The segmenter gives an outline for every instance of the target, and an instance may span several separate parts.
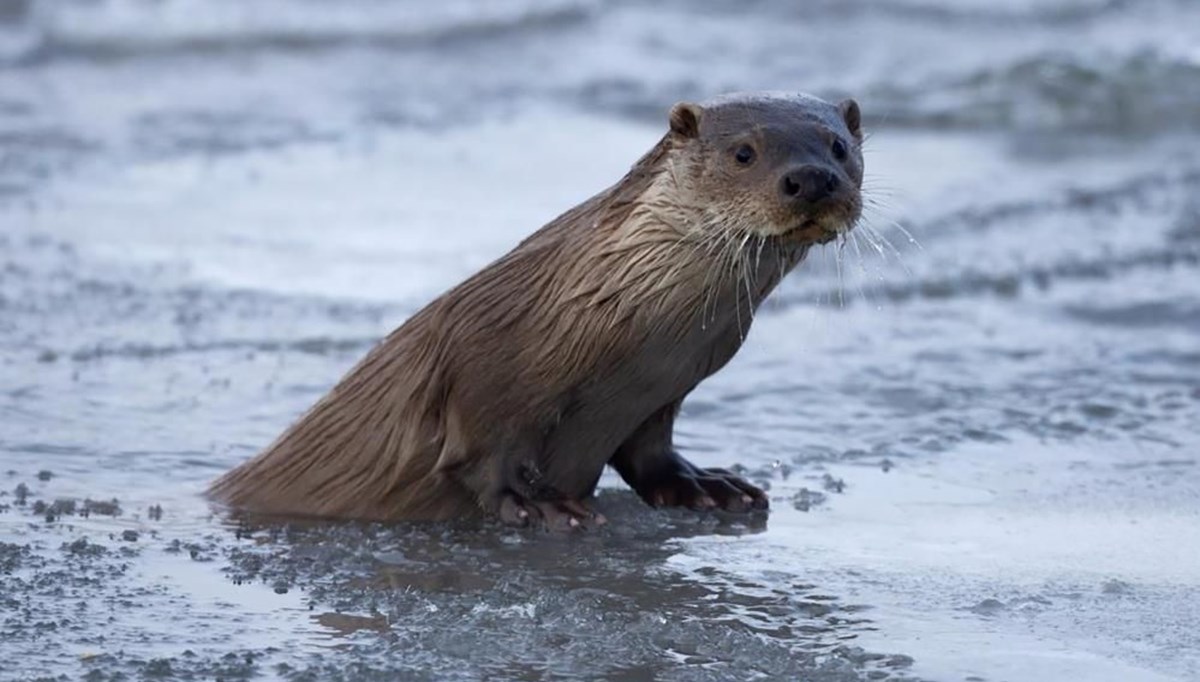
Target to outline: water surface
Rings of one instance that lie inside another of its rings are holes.
[[[722,2],[378,2],[105,0],[7,3],[0,12],[0,656],[3,679],[420,679],[1191,680],[1200,678],[1200,113],[1200,6],[1185,0]],[[484,526],[343,524],[227,518],[198,497],[209,480],[257,451],[326,390],[385,332],[548,220],[614,181],[661,135],[673,101],[759,87],[858,97],[868,117],[868,224],[891,244],[860,238],[816,252],[762,308],[743,352],[686,403],[676,441],[701,465],[737,465],[771,492],[767,520],[650,511],[610,473],[597,503],[613,522],[603,531],[570,538]]]

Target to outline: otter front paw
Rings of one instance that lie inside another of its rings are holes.
[[[510,492],[501,496],[498,512],[501,521],[510,525],[522,527],[534,524],[543,523],[547,529],[554,531],[565,531],[603,525],[607,522],[606,518],[579,500],[565,499],[549,501],[529,500]]]
[[[645,485],[638,486],[637,492],[649,504],[655,507],[680,506],[700,510],[720,509],[732,512],[743,512],[768,509],[769,502],[765,492],[734,473],[722,468],[700,468],[678,457],[677,466],[656,476]]]

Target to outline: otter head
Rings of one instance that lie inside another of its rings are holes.
[[[700,213],[693,221],[700,229],[728,229],[760,237],[776,237],[801,243],[827,242],[854,226],[862,211],[860,191],[863,176],[862,135],[859,105],[852,99],[836,105],[803,94],[759,93],[725,96],[699,104],[680,102],[670,110],[670,138],[675,181],[694,201]]]

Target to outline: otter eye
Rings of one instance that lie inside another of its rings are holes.
[[[834,139],[831,150],[834,157],[839,161],[845,161],[847,157],[848,151],[844,142],[840,139]]]
[[[749,145],[742,145],[734,152],[734,157],[738,164],[745,166],[747,166],[753,163],[756,157],[755,150]]]

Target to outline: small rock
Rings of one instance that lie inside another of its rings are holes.
[[[160,658],[158,659],[151,659],[145,666],[142,672],[143,676],[151,678],[169,678],[174,676],[175,671],[173,670],[169,659]]]
[[[826,491],[837,493],[843,493],[845,488],[845,484],[843,480],[839,478],[834,478],[831,474],[825,473],[822,479],[822,484]]]
[[[126,530],[122,532],[121,537],[122,540],[130,542],[134,542],[138,541],[139,537],[139,533],[134,530]]]
[[[1104,582],[1101,587],[1102,593],[1112,595],[1124,595],[1132,592],[1132,586],[1127,582],[1116,579],[1111,579]]]
[[[806,488],[802,488],[792,499],[793,507],[800,511],[807,512],[814,506],[816,506],[824,502],[826,498],[825,494],[815,491],[811,491]]]
[[[101,501],[86,499],[83,504],[83,510],[82,515],[86,517],[91,514],[95,514],[105,516],[115,516],[120,515],[121,511],[118,500],[114,499],[107,501]]]
[[[94,543],[89,543],[86,538],[80,538],[70,543],[64,543],[60,549],[72,555],[86,557],[96,557],[105,555],[109,551],[104,547]]]
[[[990,616],[998,613],[1006,609],[1006,605],[1002,602],[994,598],[987,598],[970,608],[969,610],[980,615]]]
[[[51,505],[49,511],[53,513],[57,516],[72,515],[76,514],[76,503],[74,499],[68,498],[59,498]]]

